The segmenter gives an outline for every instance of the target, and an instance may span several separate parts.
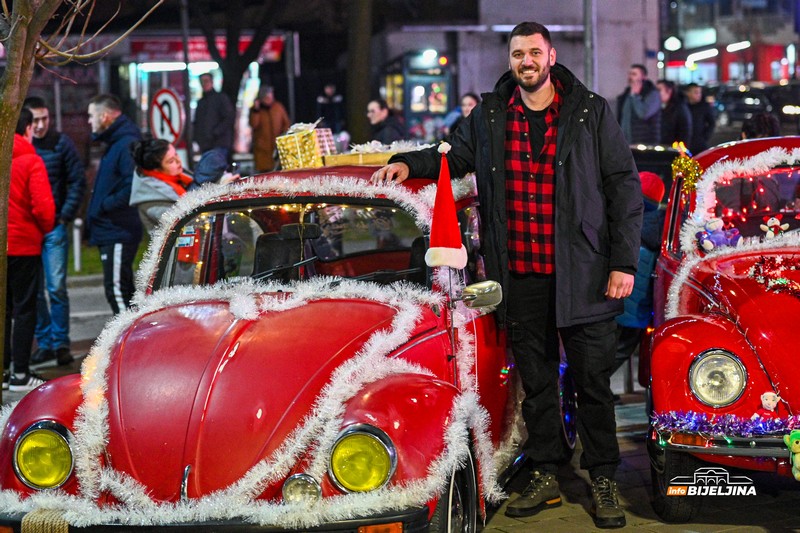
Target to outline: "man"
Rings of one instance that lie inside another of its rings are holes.
[[[44,236],[53,230],[55,219],[55,206],[45,166],[31,143],[33,136],[33,116],[30,110],[22,108],[15,131],[10,178],[7,230],[7,257],[6,300],[3,389],[7,388],[13,391],[29,391],[44,383],[43,379],[30,371],[29,363],[36,322],[36,298],[42,264],[41,252]],[[13,359],[13,375],[9,371]]]
[[[616,347],[615,316],[621,312],[624,298],[631,293],[638,257],[642,210],[641,188],[630,150],[606,100],[587,90],[568,69],[558,63],[547,28],[533,21],[516,25],[509,39],[509,70],[448,140],[452,146],[447,158],[452,173],[459,176],[476,171],[482,219],[488,222],[484,238],[487,277],[502,283],[505,300],[498,310],[498,321],[507,326],[526,396],[522,408],[529,438],[523,451],[533,463],[532,480],[521,496],[506,507],[509,516],[528,516],[561,503],[556,473],[558,464],[567,461],[570,453],[563,440],[558,396],[559,334],[578,390],[578,430],[583,446],[581,467],[589,470],[593,496],[592,514],[598,527],[622,527],[625,523],[614,480],[619,457],[610,374]],[[433,149],[394,155],[389,164],[373,174],[373,182],[404,181],[409,175],[436,177],[440,155]]]
[[[254,167],[257,172],[272,171],[276,165],[274,155],[276,147],[276,137],[286,132],[291,124],[288,114],[284,106],[275,100],[273,87],[268,86],[262,86],[259,91],[259,97],[250,109],[249,122],[252,129],[252,141],[254,160]]]
[[[55,202],[56,222],[54,229],[45,235],[42,249],[43,279],[38,291],[36,337],[38,348],[31,358],[31,363],[39,363],[55,358],[59,365],[66,365],[73,361],[70,349],[69,324],[69,302],[67,286],[67,264],[69,243],[67,227],[76,216],[82,204],[86,187],[85,171],[75,146],[68,136],[49,127],[49,109],[41,97],[28,97],[22,105],[31,111],[33,118],[33,145],[37,153],[44,161]],[[44,293],[46,287],[47,299]]]
[[[716,117],[713,107],[703,99],[702,89],[697,83],[689,83],[686,87],[685,92],[692,122],[692,129],[691,142],[688,148],[692,155],[696,155],[708,148],[710,140],[714,132],[716,124]]]
[[[204,96],[197,102],[193,127],[194,140],[197,144],[201,154],[213,148],[225,149],[226,157],[230,158],[233,145],[235,111],[227,95],[216,91],[213,85],[213,77],[209,72],[199,77]]]
[[[345,119],[345,108],[342,95],[338,94],[336,85],[332,83],[327,83],[324,87],[323,94],[317,97],[317,116],[323,119],[320,127],[330,127],[333,134],[338,134],[344,129]]]
[[[376,99],[369,102],[367,108],[367,116],[372,128],[372,140],[378,141],[389,146],[394,141],[401,140],[405,137],[402,124],[399,121],[391,112],[386,101],[382,99]]]
[[[645,66],[640,64],[633,64],[628,71],[628,86],[622,94],[617,99],[618,110],[617,115],[624,134],[629,144],[659,144],[661,133],[660,127],[661,105],[660,95],[654,84],[647,77],[647,70]]]
[[[106,148],[99,164],[87,213],[87,231],[90,244],[98,246],[103,267],[105,295],[115,315],[129,307],[134,291],[133,263],[142,235],[142,226],[137,208],[129,205],[135,163],[130,152],[130,145],[141,138],[139,130],[133,121],[122,114],[120,101],[115,95],[101,94],[91,99],[88,108],[93,141],[106,143]]]

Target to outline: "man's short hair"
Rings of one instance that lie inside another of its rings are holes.
[[[90,100],[89,103],[107,110],[111,110],[121,112],[122,110],[122,106],[120,101],[118,97],[114,95],[105,93],[97,95]]]
[[[640,70],[645,77],[648,75],[648,71],[645,65],[641,64],[632,64],[630,68],[635,68]]]
[[[20,114],[18,119],[16,127],[15,132],[20,135],[25,135],[26,131],[33,123],[33,113],[27,108],[22,107]]]
[[[700,85],[694,82],[692,82],[686,85],[685,85],[684,89],[687,90],[691,89],[695,87],[700,87]]]
[[[547,42],[548,46],[552,47],[552,45],[550,33],[546,26],[536,22],[528,21],[517,24],[512,30],[509,36],[509,43],[512,38],[518,36],[528,36],[537,34],[541,34],[544,40]]]
[[[48,108],[47,104],[43,98],[36,96],[32,96],[25,99],[23,103],[23,107],[29,109],[46,109]]]

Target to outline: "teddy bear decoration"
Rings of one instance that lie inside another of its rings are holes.
[[[751,420],[754,420],[758,418],[763,419],[772,419],[778,417],[777,411],[777,407],[780,401],[780,398],[778,394],[772,391],[766,391],[761,396],[761,407],[752,415]]]
[[[765,238],[769,239],[777,236],[789,229],[790,225],[786,223],[781,224],[782,214],[778,213],[779,214],[768,215],[763,217],[764,224],[760,224],[760,229],[766,233]]]
[[[738,229],[734,228],[728,229],[724,229],[724,222],[719,218],[710,218],[704,225],[704,229],[696,233],[696,237],[698,245],[704,251],[709,252],[715,249],[725,246],[736,247],[740,243],[741,235]]]

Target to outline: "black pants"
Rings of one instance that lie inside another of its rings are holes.
[[[8,256],[6,288],[7,294],[6,303],[4,357],[3,366],[4,370],[8,370],[13,359],[15,373],[28,373],[32,346],[37,317],[37,301],[39,277],[42,269],[42,262],[41,255],[35,256]]]
[[[134,293],[134,286],[133,263],[138,247],[138,243],[115,243],[98,246],[103,267],[105,295],[115,315],[130,307],[130,302]]]
[[[512,275],[507,296],[507,314],[514,355],[522,381],[525,394],[522,411],[529,437],[524,450],[540,470],[554,472],[557,465],[568,457],[566,444],[562,436],[558,383],[560,359],[559,346],[559,334],[564,347],[569,368],[575,382],[578,399],[577,427],[583,450],[580,460],[581,468],[588,469],[591,477],[605,476],[613,479],[620,460],[613,399],[610,383],[610,377],[616,350],[616,324],[613,319],[557,329],[555,318],[555,277],[545,275]]]

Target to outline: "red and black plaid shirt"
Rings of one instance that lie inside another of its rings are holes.
[[[512,272],[551,274],[554,270],[554,205],[556,140],[562,88],[558,80],[550,77],[556,88],[554,98],[545,115],[545,136],[540,154],[532,154],[529,125],[518,86],[508,103],[505,146],[506,194],[506,207],[508,219],[508,237],[509,267]]]

